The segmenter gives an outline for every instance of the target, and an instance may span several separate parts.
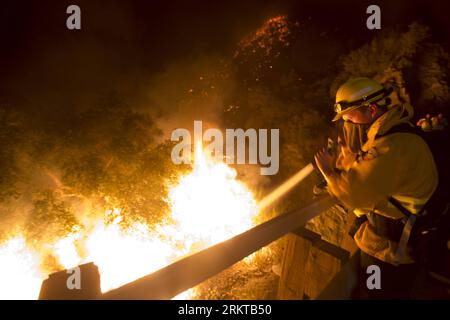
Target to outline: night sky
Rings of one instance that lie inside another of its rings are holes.
[[[206,55],[230,55],[243,37],[253,31],[266,19],[277,14],[284,14],[300,20],[311,20],[317,28],[335,32],[336,41],[355,47],[369,40],[377,32],[365,29],[366,7],[374,1],[325,1],[321,0],[263,1],[108,1],[19,1],[2,1],[0,8],[0,103],[20,108],[56,108],[76,106],[89,100],[91,96],[110,90],[116,90],[128,98],[138,100],[145,90],[143,85],[156,73],[164,71],[171,64]],[[382,28],[393,27],[399,24],[407,24],[415,20],[422,21],[433,28],[433,35],[448,47],[450,40],[450,25],[446,1],[377,1],[382,11]],[[82,31],[70,31],[65,28],[66,8],[71,4],[80,5],[82,13]]]

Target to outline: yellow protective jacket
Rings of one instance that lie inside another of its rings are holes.
[[[377,133],[382,135],[398,124],[408,122],[412,115],[412,108],[408,105],[394,107],[385,113],[372,124],[368,131],[368,140],[363,147],[364,155],[357,158],[353,155],[348,155],[346,159],[338,159],[337,163],[345,163],[340,173],[333,174],[327,179],[329,191],[358,216],[372,212],[394,219],[404,219],[404,214],[388,202],[389,196],[395,198],[407,209],[413,213],[417,213],[429,199],[436,188],[438,183],[438,175],[432,154],[424,140],[417,135],[399,132],[377,137]],[[405,264],[414,262],[409,253],[403,254],[400,262],[394,258],[399,244],[377,235],[369,224],[365,221],[354,236],[356,243],[361,250],[383,261],[394,264],[399,263]]]

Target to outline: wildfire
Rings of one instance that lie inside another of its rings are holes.
[[[40,257],[38,253],[26,247],[25,241],[20,235],[9,240],[0,247],[0,299],[37,299],[44,274],[39,270],[40,261]]]
[[[201,148],[197,147],[195,167],[192,173],[182,178],[179,184],[171,190],[170,197],[172,204],[172,216],[175,220],[178,228],[178,233],[182,235],[194,245],[200,244],[204,247],[224,240],[233,235],[243,232],[252,226],[252,218],[257,214],[258,210],[256,203],[252,195],[236,178],[236,172],[223,163],[208,163],[206,158],[202,153]]]
[[[87,223],[90,227],[82,226],[50,246],[52,254],[64,268],[71,268],[82,263],[93,261],[99,268],[101,276],[101,291],[105,292],[157,270],[178,259],[245,231],[253,225],[252,219],[258,214],[258,208],[252,194],[243,184],[236,180],[236,172],[225,164],[214,162],[204,154],[201,148],[197,147],[194,167],[191,173],[181,178],[180,182],[170,190],[169,197],[171,208],[171,224],[150,227],[146,224],[137,222],[124,229],[120,224],[123,214],[120,209],[108,210],[101,219]],[[41,283],[48,273],[42,270],[43,253],[34,251],[28,248],[22,236],[19,235],[0,245],[0,299],[37,299]],[[193,295],[192,289],[175,298],[186,298]]]

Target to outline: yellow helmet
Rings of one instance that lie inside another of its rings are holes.
[[[347,112],[380,100],[384,98],[392,92],[392,89],[388,89],[384,87],[376,81],[369,78],[361,77],[359,78],[350,79],[342,85],[341,85],[336,94],[336,99],[334,107],[335,112],[337,113],[333,120],[333,121],[337,121]]]

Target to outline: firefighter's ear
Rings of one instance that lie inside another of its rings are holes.
[[[377,115],[378,110],[378,106],[375,104],[370,104],[369,106],[369,110],[372,117],[372,118],[375,117],[376,113]]]

